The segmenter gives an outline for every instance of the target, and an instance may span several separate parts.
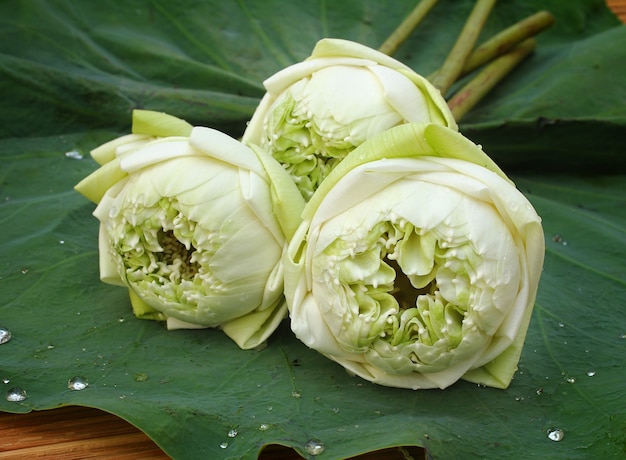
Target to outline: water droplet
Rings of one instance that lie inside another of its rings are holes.
[[[235,429],[231,429],[228,433],[228,437],[231,438],[233,438],[237,436],[238,435],[238,431]]]
[[[332,412],[336,414],[338,414],[340,411],[340,409],[336,407],[332,409]]]
[[[50,345],[47,345],[47,349],[53,349],[56,347],[52,344],[48,344]]]
[[[291,394],[291,396],[295,398],[299,398],[301,397],[301,393],[298,391],[293,391]]]
[[[6,343],[10,340],[12,336],[11,332],[7,328],[0,326],[0,344],[2,344]]]
[[[565,325],[564,323],[560,322],[558,324],[559,327],[563,328]]]
[[[273,410],[273,406],[268,406],[267,409],[268,411],[272,411]]]
[[[226,449],[228,446],[228,442],[224,441],[225,442],[220,443],[219,447],[223,449]]]
[[[76,376],[70,379],[69,379],[67,384],[68,388],[68,389],[76,391],[84,390],[89,384],[87,379],[83,377],[79,376]]]
[[[72,150],[67,152],[66,151],[65,156],[68,158],[78,160],[83,159],[83,155],[78,151],[76,150]]]
[[[541,395],[543,392],[544,391],[543,388],[541,388],[541,387],[537,389],[536,392],[537,395]]]
[[[566,380],[567,382],[572,384],[576,382],[576,378],[574,377],[568,377]]]
[[[6,378],[3,378],[2,381],[5,385],[6,384],[10,383],[10,379]]]
[[[266,431],[270,429],[271,425],[266,423],[262,423],[259,427],[259,430],[262,431]]]
[[[18,402],[23,401],[27,398],[27,394],[26,391],[21,388],[17,387],[12,387],[14,388],[9,389],[6,394],[6,400],[12,402]]]
[[[22,267],[20,271],[23,275],[24,274],[28,273],[29,269],[26,267]]]
[[[596,373],[595,369],[588,369],[586,375],[587,373],[587,376],[591,377],[596,375]]]
[[[62,246],[65,242],[64,240],[59,240],[59,242]]]
[[[622,339],[626,339],[626,333],[623,333],[619,335],[619,338]]]
[[[149,378],[147,374],[142,372],[141,372],[134,374],[134,380],[137,382],[146,382],[148,379]]]
[[[124,317],[120,317],[119,319],[118,317],[118,322],[122,323],[126,320],[125,319]]]
[[[314,456],[318,455],[324,452],[325,447],[324,445],[320,440],[316,439],[311,439],[305,444],[304,448],[307,453]]]
[[[564,433],[563,430],[556,428],[552,428],[547,431],[547,437],[551,440],[557,442],[561,441],[564,437]]]

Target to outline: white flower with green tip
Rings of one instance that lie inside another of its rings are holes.
[[[406,124],[391,129],[361,145],[334,169],[304,208],[303,221],[285,252],[285,290],[293,331],[301,341],[344,366],[349,371],[377,384],[407,388],[445,388],[460,379],[505,389],[514,375],[530,319],[544,258],[544,237],[540,219],[526,198],[480,148],[455,131],[435,124]]]
[[[396,125],[412,122],[433,122],[456,129],[456,123],[439,91],[425,79],[400,62],[380,52],[351,41],[335,39],[322,39],[316,46],[311,56],[304,61],[283,69],[264,82],[267,92],[253,116],[243,136],[243,142],[258,145],[270,152],[290,173],[307,201],[314,191],[333,168],[353,149],[371,137]]]
[[[286,238],[291,235],[300,221],[299,216],[304,203],[287,173],[271,157],[213,129],[191,126],[174,117],[154,112],[134,111],[133,134],[115,140],[95,150],[93,156],[104,165],[76,186],[77,190],[98,204],[94,214],[101,221],[99,242],[101,279],[105,282],[129,287],[132,305],[136,316],[154,319],[167,319],[169,328],[190,327],[221,327],[241,348],[253,348],[263,343],[285,316],[281,254]]]

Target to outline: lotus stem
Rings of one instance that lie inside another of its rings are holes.
[[[464,115],[482,99],[485,95],[533,51],[535,47],[535,39],[529,38],[507,53],[494,60],[489,64],[473,78],[449,100],[448,104],[454,116],[455,120],[459,121]]]
[[[439,0],[421,0],[400,25],[396,28],[379,49],[379,51],[390,56],[394,54],[400,46],[408,37],[429,12],[438,1]]]
[[[478,0],[475,5],[450,53],[439,70],[429,79],[433,85],[439,89],[444,96],[450,88],[459,77],[467,59],[470,55],[478,37],[494,5],[496,0]]]
[[[546,11],[540,11],[522,20],[494,36],[473,51],[465,63],[460,76],[466,75],[481,66],[504,54],[525,40],[539,33],[553,24],[554,18],[552,14]]]

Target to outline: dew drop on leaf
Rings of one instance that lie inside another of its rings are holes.
[[[220,445],[220,448],[225,449],[228,447],[228,442],[224,442],[226,441],[222,442]]]
[[[2,326],[0,326],[0,344],[2,344],[6,343],[11,339],[12,335],[10,331],[6,328]]]
[[[67,385],[69,390],[77,391],[84,390],[89,384],[87,379],[83,377],[79,376],[75,376],[68,380],[68,384]]]
[[[259,426],[259,430],[262,431],[267,431],[272,426],[269,424],[263,423]]]
[[[9,389],[6,394],[6,400],[12,402],[18,402],[23,401],[27,398],[27,394],[25,390],[21,388],[17,387],[12,387],[14,388]]]
[[[595,369],[589,369],[586,374],[590,377],[595,376],[596,372]]]
[[[304,448],[307,453],[314,456],[318,455],[323,453],[325,448],[324,444],[319,440],[317,439],[311,439],[305,444]]]
[[[75,150],[70,150],[72,151],[65,152],[65,156],[68,158],[72,159],[77,160],[83,159],[83,156],[79,151]]]
[[[3,378],[2,381],[2,383],[6,384],[10,383],[10,379],[7,378]]]
[[[228,433],[228,437],[231,438],[233,438],[237,436],[238,435],[238,431],[235,429],[231,429]]]
[[[553,429],[549,429],[547,433],[547,437],[551,440],[557,442],[561,441],[564,437],[564,431],[558,428],[551,428]]]

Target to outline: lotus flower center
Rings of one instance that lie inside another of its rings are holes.
[[[405,310],[415,307],[418,297],[422,295],[432,295],[438,289],[436,281],[435,279],[422,288],[417,288],[413,286],[409,278],[402,270],[396,261],[385,257],[385,263],[395,270],[396,274],[392,289],[390,293],[396,300],[400,309]]]
[[[160,262],[162,262],[169,267],[176,265],[179,260],[182,262],[178,270],[182,279],[192,279],[198,273],[199,267],[198,263],[192,260],[192,256],[195,251],[194,247],[190,245],[189,249],[175,237],[174,233],[171,230],[167,231],[160,230],[158,237],[159,243],[162,248],[162,252],[155,254]]]

